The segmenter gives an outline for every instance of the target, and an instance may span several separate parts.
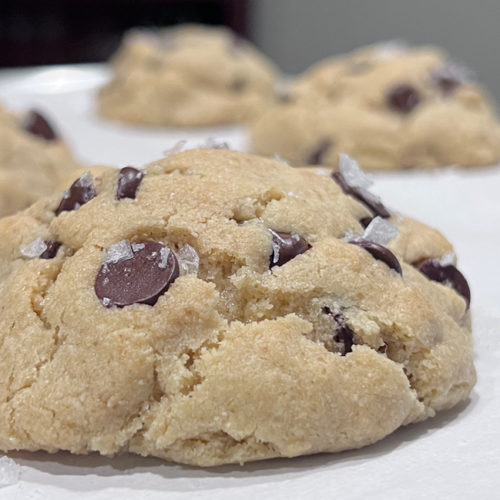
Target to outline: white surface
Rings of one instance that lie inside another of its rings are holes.
[[[469,401],[426,422],[401,429],[375,445],[356,451],[286,460],[274,460],[240,466],[199,469],[168,464],[156,459],[146,459],[129,455],[110,459],[97,456],[73,456],[67,453],[13,453],[9,455],[21,465],[21,478],[17,484],[0,489],[0,499],[147,499],[246,499],[334,498],[415,499],[425,497],[443,499],[498,499],[500,484],[500,303],[499,276],[500,218],[500,167],[473,170],[447,169],[436,172],[418,171],[375,175],[375,192],[381,195],[387,205],[437,227],[455,244],[460,266],[471,286],[478,383]],[[157,158],[180,139],[188,139],[189,146],[202,143],[209,137],[228,141],[235,148],[243,148],[246,142],[242,128],[206,129],[194,132],[125,127],[101,120],[94,113],[93,97],[96,87],[106,79],[106,69],[99,66],[76,66],[72,67],[0,73],[0,100],[16,110],[36,105],[51,117],[82,159],[100,163],[141,165]]]

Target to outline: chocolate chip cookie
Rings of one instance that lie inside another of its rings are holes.
[[[396,213],[370,192],[368,182],[352,159],[344,155],[337,175],[319,169],[294,169],[274,160],[222,149],[198,149],[184,152],[150,164],[145,171],[131,166],[94,175],[87,171],[62,194],[43,199],[22,213],[0,220],[0,305],[0,449],[114,453],[131,452],[202,466],[359,448],[379,440],[401,426],[425,419],[467,398],[475,381],[467,281],[457,268],[451,245],[435,230]]]
[[[0,216],[4,216],[25,208],[41,197],[51,194],[64,177],[72,171],[76,165],[67,148],[47,119],[39,112],[34,110],[27,113],[23,116],[15,116],[0,108]]]
[[[99,112],[106,117],[128,123],[163,126],[203,126],[236,123],[247,120],[255,115],[273,98],[276,73],[274,66],[250,44],[224,28],[215,28],[192,25],[185,25],[174,28],[154,31],[134,31],[125,36],[122,46],[112,61],[114,76],[111,82],[102,89],[99,95]]]
[[[395,44],[381,44],[356,51],[346,56],[324,61],[313,67],[284,93],[280,102],[266,110],[252,125],[251,136],[252,149],[256,152],[268,155],[278,154],[295,165],[315,164],[336,165],[339,152],[345,152],[357,158],[364,168],[370,170],[385,170],[415,167],[434,167],[450,165],[473,166],[489,165],[500,161],[500,126],[491,103],[481,88],[473,81],[469,71],[453,63],[446,54],[435,48],[411,48]]]

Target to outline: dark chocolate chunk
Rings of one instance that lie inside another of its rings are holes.
[[[334,320],[336,323],[336,331],[334,337],[335,342],[343,344],[341,355],[344,356],[348,353],[352,351],[352,346],[354,343],[354,333],[347,324],[343,315],[339,313],[333,316]]]
[[[467,80],[466,71],[464,69],[452,64],[448,64],[435,69],[431,74],[431,80],[438,86],[444,94],[449,94],[452,92],[465,81]]]
[[[137,190],[143,178],[144,174],[143,172],[139,170],[129,166],[121,169],[119,175],[116,196],[118,200],[125,198],[135,199]]]
[[[387,344],[385,344],[381,346],[377,349],[377,353],[378,352],[382,354],[387,354],[387,350],[388,348]]]
[[[281,90],[276,92],[276,101],[280,104],[289,104],[293,102],[292,96],[291,95],[289,91],[283,90]]]
[[[444,75],[438,76],[434,76],[435,81],[441,89],[443,93],[448,94],[455,90],[460,84],[461,83],[457,80],[449,76],[447,76],[443,74]]]
[[[241,50],[245,48],[246,44],[246,41],[241,37],[235,34],[234,33],[230,40],[228,46],[228,50],[231,55],[238,55],[238,54]]]
[[[368,227],[369,223],[370,224],[374,217],[365,217],[359,220],[360,223],[363,227],[364,228]]]
[[[45,242],[45,243],[47,247],[46,249],[40,256],[41,259],[51,259],[55,257],[61,245],[61,243],[56,240],[52,239]]]
[[[370,253],[375,259],[380,260],[386,264],[389,268],[393,269],[401,275],[402,275],[402,269],[400,264],[398,260],[394,254],[390,250],[383,246],[371,241],[362,239],[354,239],[348,243],[354,244],[364,249]]]
[[[339,185],[345,193],[352,196],[369,208],[375,216],[379,216],[383,218],[390,218],[390,213],[381,202],[375,196],[371,197],[369,192],[349,185],[340,172],[333,172],[332,177]]]
[[[353,74],[360,74],[366,72],[373,67],[373,62],[371,62],[367,60],[359,60],[350,63],[347,68],[350,73]]]
[[[58,215],[62,212],[76,210],[96,196],[95,186],[94,185],[92,175],[88,172],[86,172],[70,186],[69,190],[65,192],[61,201],[57,209],[55,210],[55,214]]]
[[[451,287],[458,293],[463,296],[468,307],[470,306],[471,294],[469,286],[466,279],[458,269],[452,265],[442,265],[438,259],[426,259],[418,263],[414,264],[416,268],[430,279]]]
[[[135,243],[130,246],[130,255],[126,255],[119,260],[107,262],[102,265],[96,277],[94,289],[97,296],[105,307],[122,307],[134,304],[143,304],[154,305],[160,296],[164,294],[179,275],[179,269],[177,260],[173,252],[159,242],[149,240],[139,243]]]
[[[354,344],[354,333],[347,324],[344,317],[342,313],[334,314],[328,307],[324,307],[323,312],[332,316],[336,324],[335,327],[335,333],[333,338],[335,342],[343,344],[341,355],[344,356],[352,351],[352,347]]]
[[[323,139],[318,145],[310,154],[305,162],[309,165],[321,165],[325,155],[328,151],[332,145],[332,141],[329,139]]]
[[[44,139],[48,141],[53,141],[58,139],[57,135],[45,117],[41,114],[35,110],[31,110],[25,117],[22,126],[24,130],[36,136]]]
[[[296,233],[287,233],[270,230],[272,237],[273,252],[270,257],[270,268],[277,266],[281,266],[300,254],[306,252],[310,247],[306,240]]]
[[[236,93],[242,92],[246,87],[248,83],[246,79],[240,78],[236,78],[231,82],[230,87],[231,90]]]
[[[414,107],[419,104],[420,98],[418,91],[413,86],[406,84],[402,84],[391,89],[387,96],[388,102],[391,108],[403,113],[408,113],[412,111]]]

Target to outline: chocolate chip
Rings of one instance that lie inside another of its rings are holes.
[[[382,354],[387,354],[387,344],[385,344],[381,346],[377,349],[377,353],[378,352]]]
[[[389,268],[393,269],[401,275],[402,275],[402,269],[400,264],[398,260],[394,254],[390,250],[383,246],[371,241],[362,239],[355,239],[348,242],[364,249],[370,253],[375,259],[380,260],[386,264]]]
[[[65,192],[61,201],[58,207],[55,211],[55,214],[58,215],[62,212],[76,210],[96,196],[96,193],[91,172],[86,172],[70,186],[69,190]]]
[[[344,356],[348,353],[352,351],[352,347],[354,344],[354,333],[347,324],[344,317],[342,313],[335,314],[327,307],[323,308],[323,312],[328,314],[333,317],[336,324],[335,329],[335,333],[333,338],[335,342],[343,344],[341,355]]]
[[[467,68],[451,63],[447,63],[435,69],[430,74],[431,81],[440,88],[443,94],[450,94],[460,85],[470,80],[470,72]]]
[[[373,63],[369,61],[365,60],[360,60],[358,61],[354,61],[349,64],[347,68],[350,73],[353,74],[360,74],[366,72],[372,68],[373,67]]]
[[[343,315],[341,314],[337,314],[333,316],[337,326],[336,331],[334,338],[335,342],[344,344],[340,355],[344,356],[348,353],[352,351],[352,346],[354,343],[354,334],[347,324]]]
[[[137,190],[143,178],[144,173],[139,170],[129,166],[121,169],[119,175],[116,196],[118,200],[125,198],[135,199]]]
[[[231,82],[230,87],[231,90],[236,93],[242,92],[244,90],[248,83],[246,79],[240,78],[236,78]]]
[[[305,162],[309,165],[321,165],[325,155],[334,143],[329,139],[323,139],[318,145],[310,154]]]
[[[420,100],[420,97],[418,92],[412,85],[402,84],[395,87],[389,92],[387,97],[389,105],[394,109],[400,112],[404,113],[408,113],[412,111],[414,107],[418,105]]]
[[[58,251],[61,246],[61,243],[56,240],[52,239],[45,242],[45,243],[47,247],[46,249],[40,256],[41,259],[50,259],[54,258],[57,254]]]
[[[441,76],[436,82],[445,94],[449,94],[455,90],[460,84],[460,82],[452,78],[445,76]]]
[[[300,254],[306,252],[310,247],[306,240],[296,233],[287,233],[270,230],[272,237],[272,242],[273,252],[270,257],[270,268],[277,266],[281,266]]]
[[[44,139],[48,141],[53,141],[58,139],[57,135],[45,117],[41,114],[35,110],[31,110],[26,116],[22,124],[23,129],[31,134]]]
[[[154,305],[160,296],[164,294],[179,275],[179,269],[177,260],[173,252],[159,242],[149,240],[139,243],[133,243],[130,248],[130,255],[126,255],[120,259],[104,263],[101,267],[96,277],[94,289],[97,296],[105,307],[122,307],[134,304],[143,304]]]
[[[350,186],[346,181],[340,172],[333,172],[332,177],[339,185],[345,193],[352,196],[369,208],[375,216],[379,216],[383,218],[390,218],[390,213],[380,201],[375,196],[371,197],[369,192]]]
[[[471,295],[469,286],[466,279],[458,269],[452,265],[443,265],[436,259],[426,259],[413,265],[430,279],[447,285],[454,289],[455,291],[464,297],[468,308],[470,305]]]
[[[359,220],[360,224],[365,228],[370,224],[374,217],[366,217]]]
[[[228,48],[229,53],[234,56],[238,54],[246,45],[246,44],[245,40],[241,37],[233,33],[229,41]]]
[[[282,90],[284,91],[277,91],[276,94],[276,101],[280,104],[289,104],[293,102],[292,96],[291,95],[289,91]]]

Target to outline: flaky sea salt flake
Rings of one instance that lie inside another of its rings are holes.
[[[132,248],[133,252],[137,252],[145,248],[145,244],[143,243],[132,243]]]
[[[181,275],[190,274],[197,274],[199,267],[199,256],[194,248],[187,244],[185,244],[177,251],[176,255],[178,260],[180,272]]]
[[[77,180],[77,184],[82,187],[92,187],[94,183],[93,177],[89,170],[87,171],[82,174],[82,176]]]
[[[25,257],[30,259],[37,258],[47,249],[47,246],[40,236],[34,240],[30,244],[20,245],[19,250],[21,254]]]
[[[4,457],[0,457],[0,488],[9,486],[17,484],[19,480],[20,476],[21,469],[19,465],[13,460],[6,456],[2,456]]]
[[[359,240],[361,237],[359,233],[355,233],[352,229],[348,229],[344,236],[342,237],[342,241],[349,242],[356,240]]]
[[[405,40],[399,39],[394,39],[381,42],[375,45],[374,57],[379,60],[386,60],[402,54],[408,51],[409,45]]]
[[[288,162],[282,157],[277,153],[274,153],[274,159],[286,165],[288,165]]]
[[[331,176],[331,172],[329,170],[321,168],[317,168],[313,170],[314,174],[321,176],[329,177]]]
[[[212,137],[208,137],[199,147],[205,149],[230,149],[230,148],[229,144],[225,141],[221,141],[216,139]]]
[[[184,148],[187,142],[187,140],[179,140],[170,148],[166,149],[163,153],[165,157],[168,157],[175,154],[179,153],[184,150]]]
[[[437,259],[440,265],[444,267],[452,265],[455,265],[456,257],[455,253],[453,252],[449,252],[444,255],[441,258]]]
[[[132,248],[128,240],[122,240],[114,244],[109,247],[106,252],[106,263],[116,263],[124,260],[128,260],[133,258],[133,253]]]
[[[343,153],[339,153],[339,170],[347,184],[352,187],[358,187],[366,189],[370,187],[373,183],[372,177],[365,173],[359,166],[356,160]]]
[[[275,81],[274,87],[274,91],[277,97],[279,98],[284,96],[287,97],[289,93],[290,89],[290,82],[282,79]]]
[[[392,224],[386,220],[378,216],[377,215],[370,223],[366,228],[362,236],[364,240],[365,239],[384,246],[394,239],[399,233],[398,229]]]
[[[158,265],[159,268],[164,269],[167,267],[167,262],[170,251],[167,247],[162,247],[160,251],[160,261]]]

